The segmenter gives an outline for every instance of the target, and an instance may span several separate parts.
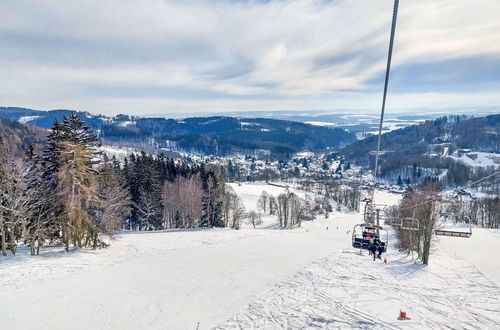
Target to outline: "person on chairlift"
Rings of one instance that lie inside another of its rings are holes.
[[[373,260],[375,261],[377,257],[377,253],[376,253],[380,245],[380,241],[377,239],[373,238],[371,239],[370,240],[370,244],[369,248],[370,254],[374,255],[373,256]]]
[[[381,256],[384,251],[384,247],[380,240],[378,238],[376,239],[378,246],[377,248],[378,252],[377,258],[382,260]]]

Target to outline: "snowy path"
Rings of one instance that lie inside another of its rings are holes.
[[[463,239],[451,237],[439,237],[439,245],[447,254],[457,258],[466,260],[491,281],[500,287],[500,236],[494,234],[492,230],[477,228],[479,229],[474,228],[472,236],[468,239]]]
[[[235,239],[179,249],[157,250],[153,253],[139,254],[116,263],[112,258],[113,253],[109,253],[109,266],[82,268],[40,283],[30,283],[19,289],[9,289],[0,291],[0,321],[2,328],[31,329],[106,329],[110,328],[123,329],[195,329],[199,321],[202,330],[219,324],[245,306],[251,298],[270,289],[278,281],[298,271],[318,258],[332,252],[334,245],[330,232],[321,226],[322,230],[308,231],[304,230],[290,231],[274,230],[212,231],[146,233],[126,236],[130,245],[135,240],[136,248],[140,249],[141,244],[147,245],[148,240],[162,237],[167,240],[169,236],[196,236],[201,240],[209,240],[211,235],[236,236]],[[350,239],[344,232],[345,240]]]
[[[434,329],[450,328],[455,329],[496,329],[500,323],[500,258],[496,257],[500,250],[500,237],[487,230],[475,230],[471,240],[445,237],[438,239],[439,250],[431,257],[431,264],[427,267],[412,261],[392,248],[388,254],[389,263],[373,262],[367,255],[361,256],[346,243],[327,256],[317,260],[303,270],[282,281],[271,290],[251,301],[248,306],[216,329],[246,329],[261,328],[266,329],[341,328],[371,328],[380,329],[403,328]],[[376,197],[384,203],[395,204],[399,196],[378,192]],[[407,312],[412,320],[402,321],[396,319],[401,309]]]
[[[281,282],[266,294],[253,300],[246,309],[218,327],[218,329],[242,329],[261,328],[266,329],[341,328],[368,328],[372,329],[411,328],[442,329],[442,328],[465,329],[477,328],[492,329],[497,328],[500,321],[499,289],[481,275],[469,263],[454,263],[452,267],[446,260],[436,259],[430,271],[417,264],[408,266],[408,260],[395,260],[386,265],[379,261],[373,262],[366,256],[361,256],[350,250],[345,250],[317,260],[302,271]],[[407,321],[396,320],[400,309],[404,309],[413,320]]]

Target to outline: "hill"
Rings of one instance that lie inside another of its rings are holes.
[[[382,135],[381,145],[384,152],[381,161],[380,173],[382,178],[392,181],[405,181],[412,183],[427,178],[435,179],[446,176],[449,184],[461,184],[468,180],[473,173],[481,170],[476,168],[471,169],[470,164],[457,160],[460,156],[473,152],[500,153],[500,115],[492,115],[484,117],[451,116],[426,121],[420,124],[393,131]],[[341,152],[348,160],[359,165],[373,167],[374,157],[370,152],[376,150],[376,135],[366,139],[358,141],[345,147]]]
[[[39,128],[29,125],[22,124],[12,120],[0,118],[0,135],[5,143],[5,145],[14,155],[19,156],[25,152],[30,144],[39,150],[45,144],[46,132],[44,129]]]
[[[81,118],[94,128],[104,142],[153,146],[157,148],[162,148],[195,153],[219,155],[223,156],[238,153],[267,155],[274,158],[286,158],[299,151],[317,151],[341,147],[356,140],[355,135],[339,128],[320,127],[298,122],[271,119],[251,118],[240,119],[232,117],[219,116],[209,117],[198,117],[182,119],[150,118],[142,118],[124,115],[109,117],[101,115],[93,115],[87,112],[78,112]],[[73,111],[67,110],[42,111],[23,108],[0,108],[0,117],[18,121],[44,128],[49,128],[55,119],[61,120],[65,116],[69,115]]]
[[[322,215],[291,230],[278,230],[269,224],[277,222],[275,216],[255,230],[249,223],[239,230],[213,229],[191,229],[154,232],[120,231],[109,248],[95,251],[80,249],[70,254],[63,253],[61,246],[44,246],[40,256],[30,258],[28,249],[19,249],[16,255],[3,258],[0,271],[1,326],[6,329],[60,329],[57,324],[76,324],[77,328],[158,329],[289,329],[328,328],[413,329],[474,328],[495,329],[500,321],[498,306],[500,294],[500,260],[497,256],[500,243],[500,237],[493,231],[477,228],[470,239],[439,237],[430,265],[426,267],[412,259],[391,242],[387,253],[388,263],[374,262],[367,254],[351,247],[351,229],[362,219],[358,212],[335,211],[327,220]],[[238,191],[251,210],[257,210],[256,201],[264,190],[270,195],[279,193],[278,188],[263,184],[243,184]],[[386,204],[400,196],[376,193],[376,202]],[[406,311],[411,320],[401,321],[397,319],[400,310]]]

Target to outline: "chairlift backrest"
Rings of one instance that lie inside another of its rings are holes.
[[[456,231],[452,230],[436,229],[435,231],[435,235],[440,236],[459,237],[466,238],[470,238],[472,234],[472,223],[470,217],[468,220],[469,226],[469,230],[468,232]],[[459,217],[459,213],[454,213],[448,212],[446,213],[441,213],[441,215],[444,215],[446,219],[448,216],[455,217]]]
[[[439,230],[435,230],[435,235],[442,236],[459,237],[466,238],[470,238],[470,237],[472,234],[472,232],[461,232],[457,231]]]

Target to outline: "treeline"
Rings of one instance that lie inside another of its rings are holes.
[[[262,211],[263,213],[277,216],[280,227],[287,228],[295,225],[300,227],[303,220],[313,220],[316,214],[320,213],[321,207],[323,205],[319,200],[313,201],[308,197],[302,198],[287,189],[276,197],[264,191],[262,192],[257,205],[258,209]],[[328,213],[331,212],[331,206],[325,206],[326,217],[328,217]]]
[[[340,207],[344,206],[351,210],[359,211],[361,199],[361,191],[359,185],[355,183],[344,181],[330,182],[318,179],[315,181],[305,180],[301,182],[300,189],[305,191],[312,192],[323,196],[327,200],[331,199],[337,203],[337,208],[340,212]]]
[[[116,163],[115,169],[117,173],[123,177],[130,192],[132,202],[132,212],[125,224],[125,229],[138,230],[156,230],[176,228],[211,227],[224,227],[228,225],[227,219],[223,217],[223,209],[228,192],[217,168],[209,168],[204,165],[193,165],[167,158],[162,154],[155,156],[142,152],[137,155],[132,154],[124,159],[123,167]]]
[[[44,147],[46,138],[46,134],[45,130],[31,126],[22,124],[18,122],[6,119],[0,118],[0,133],[3,137],[3,141],[6,146],[9,146],[9,152],[16,156],[20,156],[27,150],[30,145],[40,149]]]
[[[463,200],[454,202],[446,206],[445,209],[447,213],[453,215],[449,217],[449,220],[460,223],[464,223],[468,224],[469,220],[473,225],[484,228],[492,228],[496,229],[500,228],[500,198],[497,196],[494,197],[474,198],[469,198],[465,197]]]
[[[332,205],[332,201],[337,202],[337,208],[340,212],[340,206],[343,205],[353,210],[359,209],[359,204],[360,194],[359,190],[343,187],[339,185],[328,185],[316,184],[312,185],[306,182],[302,182],[300,189],[312,193],[314,198],[307,194],[303,197],[301,197],[287,188],[284,192],[276,196],[267,193],[263,191],[257,203],[257,208],[265,214],[273,215],[277,216],[279,225],[285,228],[292,226],[301,226],[302,221],[307,220],[313,220],[317,215],[322,215],[326,218],[329,218],[330,214],[333,210]]]
[[[43,243],[58,241],[64,244],[67,252],[71,244],[78,247],[89,246],[96,248],[104,245],[99,233],[112,233],[120,224],[129,211],[130,202],[125,188],[116,183],[117,175],[106,161],[101,162],[97,150],[98,140],[76,115],[64,118],[63,122],[56,121],[47,137],[47,146],[39,153],[30,145],[23,160],[17,159],[8,151],[5,142],[1,141],[3,151],[0,155],[0,227],[2,255],[6,256],[7,244],[14,255],[19,241],[26,243],[31,247],[31,254],[37,254]]]
[[[331,128],[316,126],[298,122],[260,118],[247,118],[243,120],[231,117],[221,116],[187,118],[180,120],[161,118],[143,118],[120,115],[113,117],[108,117],[100,115],[92,115],[86,111],[76,113],[90,126],[99,133],[99,137],[111,143],[115,142],[140,145],[141,149],[148,145],[157,148],[167,148],[177,151],[223,156],[234,154],[265,154],[269,157],[276,159],[285,159],[302,150],[322,150],[332,147],[338,147],[357,140],[355,135],[340,128]],[[62,120],[63,116],[69,116],[73,112],[69,110],[40,111],[20,108],[0,108],[0,117],[16,120],[23,119],[32,125],[45,128],[50,128],[55,119]]]
[[[238,153],[258,153],[265,149],[271,158],[280,159],[288,158],[300,150],[322,150],[328,147],[337,147],[355,141],[355,136],[341,129],[320,127],[297,122],[259,118],[247,118],[243,120],[235,118],[219,116],[215,117],[196,117],[179,120],[160,118],[141,118],[136,121],[133,128],[122,129],[127,136],[132,139],[134,132],[138,140],[154,139],[158,146],[182,151],[223,156]],[[106,138],[121,138],[120,128],[114,127],[104,127],[103,134]]]
[[[6,256],[8,248],[13,255],[19,243],[29,244],[32,254],[38,254],[40,247],[47,243],[62,243],[69,252],[70,246],[98,248],[106,245],[102,235],[111,235],[120,228],[136,230],[157,230],[171,228],[218,227],[230,226],[237,229],[244,210],[238,197],[232,192],[227,190],[223,181],[214,169],[177,162],[162,155],[153,156],[143,153],[127,157],[122,165],[98,152],[99,141],[92,131],[75,113],[60,121],[55,121],[42,150],[30,145],[24,157],[16,157],[9,148],[10,143],[0,136],[0,236],[2,255]]]

